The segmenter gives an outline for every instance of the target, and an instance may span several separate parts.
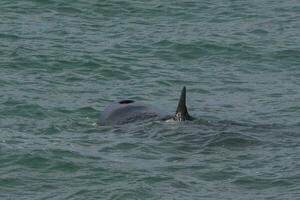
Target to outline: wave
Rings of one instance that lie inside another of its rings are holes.
[[[228,149],[235,148],[245,148],[245,147],[258,145],[261,142],[258,139],[253,137],[244,135],[240,133],[226,132],[222,132],[214,135],[206,144],[207,147],[217,147],[230,148]]]

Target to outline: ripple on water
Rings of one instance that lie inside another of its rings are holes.
[[[207,146],[210,147],[217,147],[230,148],[228,149],[235,148],[243,148],[251,146],[255,146],[260,144],[260,140],[257,139],[253,137],[244,135],[240,133],[226,132],[221,132],[212,137],[211,139],[207,141]]]

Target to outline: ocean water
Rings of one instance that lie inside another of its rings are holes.
[[[243,1],[151,0],[145,1],[123,0],[76,0],[72,1],[46,0],[1,0],[0,6],[0,199],[73,199],[162,199],[166,200],[205,199],[300,199],[300,13],[300,2],[296,0],[279,1],[263,0]],[[187,86],[187,100],[189,112],[197,120],[180,123],[170,123],[157,121],[116,126],[98,126],[97,122],[102,110],[113,101],[124,98],[130,98],[154,104],[171,113],[175,111],[182,86]]]

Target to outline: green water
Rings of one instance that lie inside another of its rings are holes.
[[[128,0],[90,1],[77,0],[66,2],[55,0],[1,0],[0,8],[0,199],[173,199],[300,199],[300,63],[300,2],[296,0],[280,1],[200,1],[192,0],[188,1],[168,0],[132,1]],[[189,112],[196,120],[191,122],[177,123],[158,122],[136,123],[114,127],[102,127],[97,125],[100,113],[108,104],[118,99],[129,98],[139,100],[156,105],[171,113],[175,112],[180,91],[184,84],[187,88],[187,100]]]

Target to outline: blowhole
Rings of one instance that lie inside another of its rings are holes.
[[[129,104],[135,102],[132,100],[123,100],[118,103],[122,104]]]

